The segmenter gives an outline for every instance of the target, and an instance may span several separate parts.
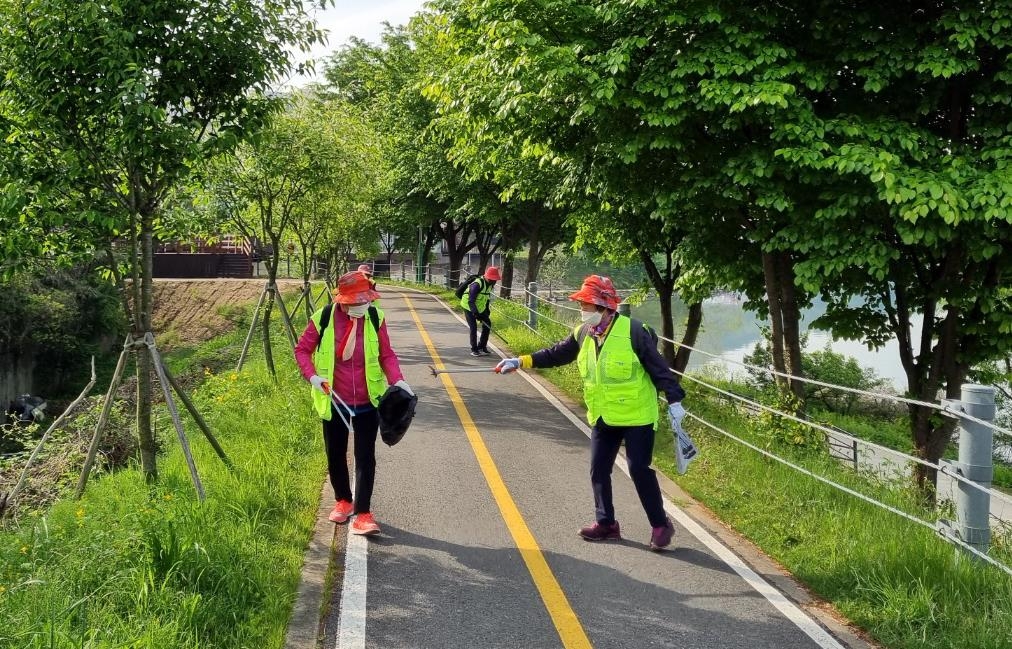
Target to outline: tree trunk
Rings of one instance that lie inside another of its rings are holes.
[[[774,368],[777,372],[786,373],[786,368],[784,358],[782,309],[780,302],[781,293],[777,276],[776,261],[773,254],[765,251],[762,254],[762,262],[768,306],[771,328],[771,356]],[[789,389],[789,384],[783,376],[776,376],[775,380],[778,386],[784,390]]]
[[[152,391],[152,364],[147,349],[138,347],[135,351],[137,374],[137,393],[136,416],[142,471],[147,482],[151,483],[157,480],[156,442],[151,421]],[[135,340],[142,341],[145,334],[151,332],[152,309],[153,305],[152,290],[153,253],[152,246],[153,216],[147,209],[139,212],[140,232],[140,290],[134,294],[139,298],[139,303],[135,302],[136,325],[134,329]]]
[[[685,346],[694,347],[697,339],[698,333],[700,329],[703,316],[702,301],[690,304],[687,319],[685,331],[681,342],[683,346],[679,347],[675,357],[673,368],[676,372],[684,373],[690,358],[691,351]]]
[[[500,298],[509,299],[512,293],[512,287],[514,271],[514,257],[512,253],[505,254],[502,271],[502,280],[500,284]]]
[[[271,339],[271,323],[270,319],[275,299],[275,292],[278,290],[276,282],[278,269],[280,258],[277,252],[270,260],[268,264],[268,281],[270,286],[275,287],[268,292],[265,300],[262,323],[262,340],[266,365],[271,376],[276,380],[276,369],[273,361]],[[278,250],[277,242],[274,242],[275,251]]]
[[[661,341],[661,351],[662,355],[669,367],[675,367],[675,359],[676,355],[674,343],[670,341],[674,339],[674,330],[672,304],[673,289],[666,285],[658,288],[658,294],[660,309],[662,333],[664,340]]]
[[[800,328],[800,311],[798,307],[794,276],[793,263],[789,253],[783,252],[777,254],[778,270],[777,277],[781,292],[782,323],[784,340],[785,364],[788,373],[798,377],[803,376]],[[804,402],[805,391],[803,382],[793,377],[790,381],[790,389],[799,402]]]
[[[962,385],[969,368],[957,361],[958,337],[958,310],[950,306],[938,334],[938,339],[931,353],[931,368],[920,387],[917,399],[926,402],[935,402],[939,391],[944,383],[946,398],[959,399]],[[943,456],[957,421],[950,418],[939,418],[933,408],[911,405],[911,430],[917,456],[931,463],[937,463]],[[918,464],[914,470],[914,481],[929,501],[933,500],[937,485],[937,470]],[[923,330],[928,328],[926,322],[922,329],[922,345],[923,341]]]

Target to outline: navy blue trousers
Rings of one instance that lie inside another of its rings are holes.
[[[354,510],[356,514],[370,511],[371,499],[375,478],[375,447],[379,423],[378,411],[372,406],[356,408],[356,412],[351,421],[354,434],[354,450],[356,478],[354,499],[352,496],[347,458],[349,432],[341,419],[332,409],[331,419],[323,422],[323,434],[330,478],[336,499],[341,500],[354,501]]]
[[[596,520],[602,524],[612,524],[616,521],[614,512],[611,475],[618,452],[623,441],[626,445],[626,457],[630,474],[640,500],[651,526],[660,527],[667,523],[661,493],[656,475],[651,466],[655,432],[652,425],[636,426],[609,426],[600,417],[592,429],[591,442],[591,465],[590,472],[596,508]]]
[[[465,315],[469,328],[469,340],[472,351],[478,351],[486,347],[490,334],[490,328],[482,321],[481,328],[480,339],[477,331],[479,322],[474,313],[468,310]],[[488,310],[482,316],[488,317]]]

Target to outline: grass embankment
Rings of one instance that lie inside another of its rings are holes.
[[[325,468],[317,421],[312,415],[306,390],[282,341],[274,349],[279,373],[277,384],[267,375],[262,360],[252,359],[240,374],[209,369],[192,397],[234,463],[234,473],[226,468],[184,413],[185,424],[207,499],[199,504],[171,422],[160,406],[156,433],[165,451],[160,457],[158,485],[147,487],[136,467],[92,479],[82,500],[63,499],[48,510],[22,518],[20,528],[0,531],[0,648],[70,647],[196,648],[281,647],[299,577],[303,553],[313,526]],[[246,329],[240,329],[168,361],[172,368],[233,365]]]
[[[689,419],[686,424],[702,452],[685,476],[675,474],[671,432],[663,422],[655,450],[655,466],[784,566],[802,582],[889,649],[1007,649],[1012,643],[1012,578],[1000,571],[965,559],[929,529],[801,474]],[[852,471],[816,451],[774,445],[756,429],[755,422],[720,399],[687,381],[686,409],[718,427],[852,489],[931,523],[939,516],[935,510],[925,510],[917,495],[904,485],[889,484]],[[518,321],[527,320],[525,308],[499,300],[493,312],[494,327],[501,327],[514,354],[529,353],[565,337],[567,330],[542,319],[537,336]],[[582,386],[574,365],[539,372],[578,401]],[[992,556],[1012,564],[1012,537],[999,534],[992,541]],[[853,416],[850,423],[870,431],[874,424]]]

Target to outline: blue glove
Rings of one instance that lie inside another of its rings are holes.
[[[520,368],[521,362],[519,358],[508,358],[499,362],[494,370],[498,373],[504,374],[513,372]]]
[[[680,402],[676,402],[669,405],[668,411],[672,429],[680,426],[682,420],[685,416],[686,412]]]

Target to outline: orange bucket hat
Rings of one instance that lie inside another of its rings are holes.
[[[598,275],[590,275],[584,280],[580,289],[569,296],[570,300],[598,305],[614,311],[618,309],[619,299],[616,291],[609,277]]]
[[[338,280],[338,285],[334,293],[334,299],[336,303],[348,305],[366,304],[381,297],[379,293],[373,289],[370,279],[363,273],[357,270],[342,275]]]

